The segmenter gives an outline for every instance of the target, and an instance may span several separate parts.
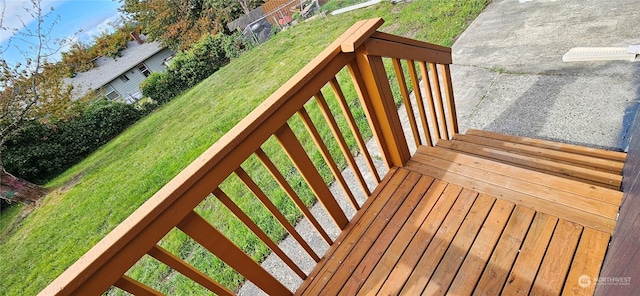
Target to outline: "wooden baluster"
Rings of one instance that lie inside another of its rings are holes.
[[[381,125],[377,117],[374,116],[373,107],[370,96],[367,92],[362,74],[356,62],[354,60],[348,64],[348,69],[353,83],[368,122],[380,151],[387,169],[391,168],[391,161],[385,152],[386,142],[384,142],[383,138]]]
[[[426,63],[420,60],[419,64],[420,70],[427,96],[426,100],[429,108],[429,114],[431,118],[431,126],[433,126],[433,131],[435,138],[434,144],[441,138],[440,133],[440,129],[437,118],[435,110],[433,94],[430,80],[427,68]]]
[[[343,189],[344,192],[348,198],[353,207],[356,211],[360,209],[360,207],[358,203],[346,182],[340,170],[331,155],[323,140],[320,135],[307,112],[304,106],[298,113],[316,145],[319,148],[322,155],[332,172],[334,176]]]
[[[376,183],[380,183],[381,179],[376,168],[374,164],[371,156],[367,148],[361,133],[357,125],[352,112],[349,107],[343,92],[335,76],[330,82],[333,91],[337,98],[344,115],[347,119],[352,132],[362,153],[365,158],[370,169],[376,181]]]
[[[356,86],[365,88],[366,96],[361,96],[362,106],[367,109],[368,114],[376,117],[375,123],[378,125],[374,126],[382,152],[389,166],[402,167],[407,163],[411,156],[408,147],[407,143],[394,100],[383,62],[381,57],[367,55],[364,49],[361,48],[356,51],[356,64],[349,64],[349,70]],[[357,72],[353,67],[358,67]]]
[[[400,60],[396,58],[392,58],[392,60],[397,80],[399,85],[401,96],[403,100],[407,114],[408,119],[410,124],[410,127],[414,137],[416,148],[418,148],[422,143],[418,130],[408,89]]]
[[[419,113],[423,128],[424,133],[426,140],[427,146],[434,147],[432,140],[429,126],[427,122],[427,116],[425,110],[424,104],[421,87],[420,88],[417,72],[415,66],[415,62],[412,60],[407,60],[408,68],[413,90],[414,95],[415,95]]]
[[[344,156],[352,169],[354,174],[359,182],[364,193],[367,198],[370,194],[370,191],[366,182],[347,144],[345,139],[340,130],[322,93],[318,93],[315,97],[316,101],[320,108],[326,120],[329,124],[332,133],[338,142]]]
[[[447,100],[447,105],[449,113],[449,125],[447,125],[451,128],[451,132],[450,139],[455,134],[459,133],[457,114],[455,106],[454,96],[452,82],[450,68],[448,64],[439,64],[440,69],[444,76],[443,83],[444,83],[445,93]]]
[[[335,198],[316,169],[313,163],[309,158],[304,149],[288,124],[286,124],[276,132],[275,136],[283,148],[311,189],[333,219],[339,229],[343,230],[348,223],[348,220]]]
[[[125,275],[121,275],[123,276],[117,280],[114,284],[114,286],[121,289],[134,295],[151,296],[165,295],[135,280]]]
[[[293,261],[290,257],[286,255],[282,249],[272,240],[268,236],[246,213],[244,213],[221,189],[217,188],[212,193],[244,224],[266,245],[290,268],[299,276],[303,279],[306,279],[306,275]]]
[[[295,191],[291,186],[286,180],[263,150],[260,147],[255,154],[260,160],[281,187],[287,194],[290,198],[323,238],[327,242],[328,246],[333,244],[332,240],[329,236],[309,210]]]
[[[156,244],[147,254],[177,271],[218,295],[226,295],[230,296],[235,294],[211,278],[171,253]]]
[[[314,260],[317,262],[321,261],[319,257],[298,232],[267,196],[251,178],[240,166],[234,171],[243,182],[254,194],[276,219],[287,231],[300,245],[310,256]]]
[[[182,231],[193,239],[246,278],[257,286],[266,293],[276,295],[291,295],[292,293],[282,284],[225,236],[193,210],[176,226]]]
[[[439,122],[440,134],[440,139],[447,139],[449,138],[447,130],[448,130],[445,116],[444,111],[444,103],[441,90],[439,76],[437,68],[434,63],[429,63],[430,71],[432,75],[432,80],[434,84],[433,88],[436,95],[436,99],[435,101],[437,105],[438,116],[437,121]]]

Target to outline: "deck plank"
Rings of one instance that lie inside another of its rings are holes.
[[[434,180],[433,178],[423,175],[413,188],[404,188],[411,191],[400,207],[390,220],[381,233],[377,231],[376,225],[372,225],[364,236],[360,240],[348,257],[342,264],[340,268],[323,289],[323,293],[334,295],[338,293],[348,280],[354,282],[363,282],[374,267],[391,242],[399,232],[411,213]],[[374,243],[367,252],[366,243]],[[374,222],[383,222],[384,215]]]
[[[408,230],[404,227],[411,227],[411,222],[410,217],[415,213],[420,216],[419,212],[421,207],[425,207],[424,211],[428,213],[435,202],[435,198],[426,201],[427,205],[423,204],[423,197],[432,185],[437,186],[442,183],[433,184],[434,178],[423,177],[412,190],[409,196],[381,234],[376,240],[374,244],[351,275],[352,276],[342,279],[346,282],[338,294],[347,295],[355,295],[367,278],[378,264],[383,255],[392,244],[402,232]],[[337,292],[338,287],[332,289]],[[444,186],[440,187],[444,190]],[[330,285],[336,284],[332,282]],[[331,293],[331,290],[326,291]]]
[[[341,247],[333,255],[331,259],[325,264],[323,270],[318,274],[313,286],[308,287],[305,292],[315,296],[321,292],[334,275],[338,271],[349,256],[354,259],[347,260],[345,264],[357,264],[358,257],[363,250],[366,251],[372,243],[376,236],[382,229],[395,212],[411,189],[418,181],[420,175],[415,173],[408,173],[405,178],[396,178],[392,179],[388,187],[376,197],[382,201],[388,201],[375,203],[367,210],[368,214],[359,219],[354,227],[351,231],[347,239],[340,243]],[[369,235],[360,240],[367,231]],[[397,180],[398,183],[392,182]],[[359,248],[355,248],[357,244]]]
[[[434,208],[434,215],[430,214],[422,225],[418,233],[414,237],[405,251],[387,278],[380,287],[380,290],[374,293],[383,294],[384,289],[395,288],[389,286],[401,285],[397,288],[398,293],[403,284],[414,269],[426,249],[430,244],[440,227],[444,222],[450,211],[455,211],[454,204],[457,200],[457,197],[463,189],[459,186],[453,185],[449,185],[445,190],[441,197],[442,203],[438,203],[438,207]]]
[[[426,165],[444,170],[488,183],[507,189],[515,191],[541,200],[550,201],[546,204],[552,205],[559,204],[571,207],[583,212],[597,215],[606,218],[615,219],[618,210],[619,204],[614,204],[584,197],[573,193],[515,178],[510,176],[502,175],[490,170],[476,168],[444,160],[434,157],[418,154],[411,159]]]
[[[517,179],[565,191],[586,197],[592,199],[617,205],[620,205],[623,195],[620,191],[592,185],[577,181],[515,166],[509,166],[494,160],[485,159],[469,155],[440,147],[429,147],[421,146],[414,157],[415,159],[424,155],[438,158],[471,167],[490,171]]]
[[[450,200],[444,199],[439,199],[449,183],[440,180],[436,180],[426,193],[418,206],[400,232],[383,255],[381,259],[363,284],[358,293],[362,295],[375,295],[391,271],[407,248],[412,239],[420,229],[423,224],[429,225],[433,223],[438,223],[439,212],[443,212],[445,208],[449,207],[454,203]]]
[[[459,195],[456,202],[433,238],[410,274],[406,274],[409,278],[404,278],[405,274],[401,275],[392,273],[390,277],[380,290],[380,294],[388,295],[397,293],[402,290],[402,295],[412,295],[419,294],[428,280],[430,278],[459,228],[463,220],[470,210],[478,193],[465,189]],[[403,264],[402,259],[398,264]],[[403,288],[401,283],[405,283]]]
[[[474,291],[473,295],[496,295],[500,294],[509,272],[513,264],[534,216],[536,212],[526,207],[516,206],[494,251]]]
[[[579,239],[582,232],[583,227],[575,223],[560,219],[558,223],[542,263],[535,280],[530,294],[537,295],[559,295],[562,289]]]
[[[466,134],[479,136],[510,142],[524,144],[531,146],[544,148],[584,155],[617,161],[624,162],[626,158],[626,153],[622,152],[599,149],[563,143],[544,140],[510,135],[486,131],[471,129],[467,129]]]
[[[497,148],[502,150],[525,155],[529,155],[586,168],[621,174],[624,163],[617,161],[584,155],[533,146],[517,143],[509,142],[473,135],[463,135],[459,134],[454,137],[454,140],[477,144],[483,146]]]
[[[503,200],[498,199],[494,205],[481,230],[477,237],[451,285],[447,293],[451,295],[470,295],[481,275],[506,225],[516,204]]]
[[[528,295],[552,236],[558,220],[558,218],[550,215],[538,212],[535,217],[518,256],[502,291],[503,295]]]
[[[573,165],[540,158],[528,155],[523,155],[502,150],[496,148],[479,145],[472,143],[457,141],[440,141],[437,146],[463,152],[488,158],[506,162],[524,167],[546,172],[596,185],[614,189],[619,189],[622,181],[621,175],[602,171],[588,169],[581,167],[577,167]]]
[[[612,234],[615,227],[615,217],[610,217],[606,218],[596,214],[588,213],[564,204],[554,203],[526,194],[498,185],[486,182],[480,179],[476,179],[438,168],[414,160],[410,160],[406,167],[410,169],[439,179],[484,193],[501,199],[505,199],[520,205],[526,205],[534,210],[548,213],[596,229],[604,231]]]
[[[438,266],[431,279],[427,284],[421,294],[428,295],[444,295],[448,289],[462,263],[489,213],[496,199],[488,195],[480,194],[476,200],[472,208],[463,223],[442,260]]]
[[[295,295],[302,295],[310,286],[314,285],[316,277],[324,270],[324,267],[341,246],[341,242],[351,235],[351,232],[357,223],[368,211],[370,207],[378,208],[382,205],[375,205],[378,203],[382,203],[387,202],[381,198],[368,198],[365,202],[347,226],[340,234],[321,259],[316,266],[296,291]],[[371,196],[377,196],[386,190],[392,190],[400,184],[404,178],[408,175],[409,171],[405,169],[397,168],[391,168],[387,174],[375,189]]]
[[[567,278],[565,286],[563,290],[563,295],[593,295],[596,284],[608,245],[610,239],[610,235],[593,229],[585,228],[582,235]]]

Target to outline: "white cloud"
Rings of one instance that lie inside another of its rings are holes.
[[[56,18],[58,22],[51,32],[51,40],[69,40],[73,43],[78,41],[85,42],[93,42],[93,36],[112,28],[109,23],[119,20],[118,2],[111,0],[36,0],[41,2],[43,13],[49,13],[52,6],[55,10],[47,19],[47,26]],[[24,24],[33,28],[34,20],[24,8],[31,7],[31,2],[27,0],[0,0],[0,14],[4,8],[2,26],[23,30]],[[13,32],[0,30],[0,51],[1,57],[11,63],[16,63],[32,53],[22,51],[29,46],[20,37],[8,44],[8,39],[12,37]],[[61,51],[69,50],[69,43],[65,43]]]
[[[2,27],[13,29],[20,29],[34,21],[33,16],[26,10],[32,8],[32,5],[30,1],[20,0],[0,0],[0,16],[2,19]],[[60,4],[60,2],[55,0],[41,0],[41,6],[44,13],[49,13],[50,8]],[[12,37],[13,33],[11,31],[0,31],[0,43]]]
[[[115,14],[117,15],[112,15],[105,18],[96,24],[96,23],[89,24],[84,28],[81,34],[80,39],[84,41],[88,41],[93,40],[93,36],[94,37],[105,31],[111,32],[113,30],[113,26],[111,24],[118,20],[121,14]]]

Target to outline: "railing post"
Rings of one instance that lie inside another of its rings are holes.
[[[451,139],[454,135],[459,133],[459,129],[458,124],[457,115],[452,84],[451,74],[449,64],[442,64],[438,66],[441,68],[441,73],[443,73],[444,77],[443,81],[444,85],[445,92],[449,114],[449,119],[450,123],[448,125],[450,126],[452,134],[449,139]]]
[[[411,157],[408,146],[394,100],[390,85],[387,77],[382,58],[378,56],[370,56],[361,48],[356,50],[356,63],[349,64],[349,70],[359,94],[362,106],[370,120],[372,130],[375,135],[387,165],[391,167],[403,167]]]

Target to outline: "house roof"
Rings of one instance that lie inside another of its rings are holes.
[[[77,73],[75,77],[66,79],[66,83],[71,83],[74,87],[74,97],[79,97],[90,91],[96,90],[128,71],[147,59],[165,48],[160,42],[146,42],[139,44],[135,41],[130,41],[126,43],[126,48],[120,51],[120,57],[115,59],[108,57],[101,57],[96,60],[96,66],[90,70],[85,72]],[[145,35],[140,35],[142,40],[146,40]]]

